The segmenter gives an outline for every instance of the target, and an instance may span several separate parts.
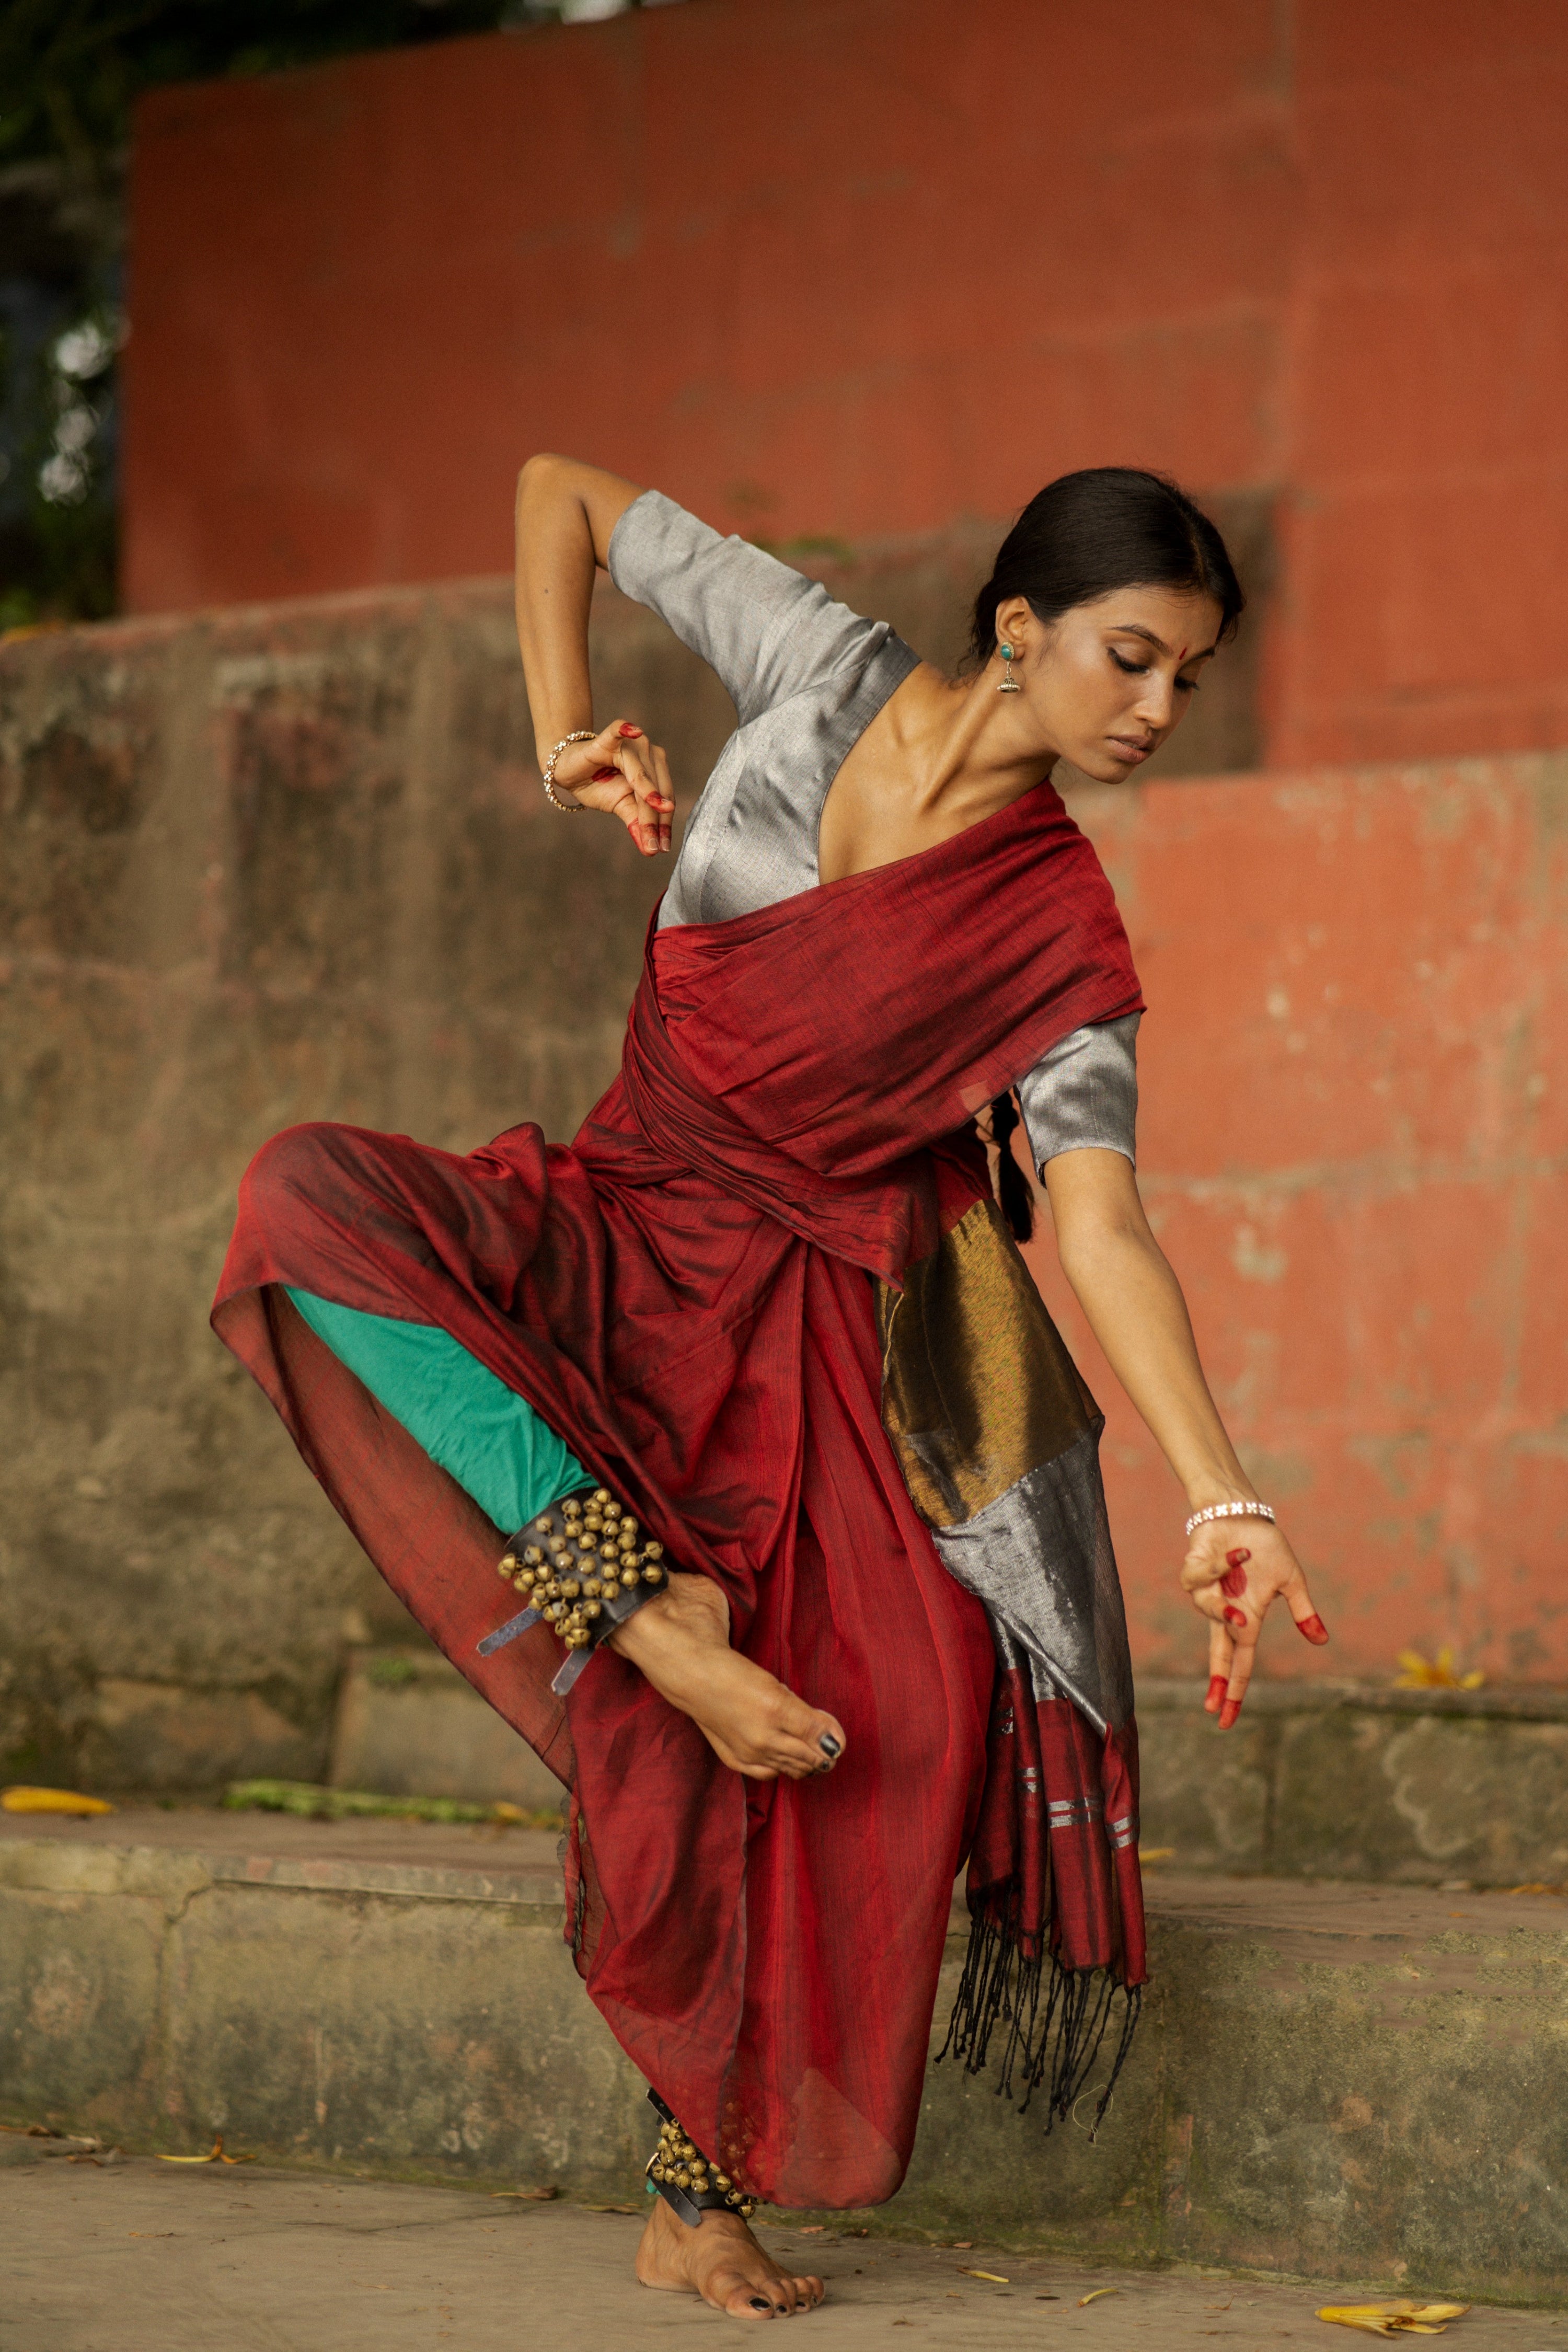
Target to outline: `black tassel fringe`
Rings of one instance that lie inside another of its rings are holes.
[[[1047,1951],[1032,1960],[1022,1956],[1015,1922],[972,1914],[970,1942],[939,2063],[951,2053],[972,2076],[986,2069],[994,2036],[1001,2026],[1007,2030],[998,2063],[997,2095],[1014,2099],[1021,2086],[1020,2114],[1026,2112],[1037,2091],[1046,2090],[1047,2132],[1070,2117],[1100,2054],[1119,1992],[1124,2006],[1109,2074],[1096,2108],[1089,2137],[1096,2137],[1131,2048],[1142,2010],[1142,1987],[1124,1988],[1110,1968],[1068,1970]]]

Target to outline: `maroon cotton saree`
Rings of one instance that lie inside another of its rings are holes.
[[[1064,1034],[1140,1005],[1124,934],[1099,863],[1047,783],[944,845],[724,923],[652,933],[619,1076],[567,1149],[522,1124],[464,1157],[341,1125],[294,1128],[267,1145],[247,1171],[213,1322],[268,1394],[333,1503],[421,1624],[570,1790],[566,1929],[587,1989],[626,2050],[691,2133],[748,2190],[783,2206],[873,2204],[899,2187],[913,2139],[952,1879],[966,1853],[974,1933],[955,2021],[954,2054],[977,2066],[1000,2027],[1004,2081],[1048,2086],[1047,2115],[1076,2097],[1116,1990],[1132,2004],[1145,1969],[1136,1854],[1136,1745],[1125,1637],[1094,1452],[1100,1422],[992,1202],[973,1115]],[[494,1572],[500,1532],[314,1336],[283,1295],[289,1285],[372,1313],[440,1326],[531,1404],[683,1567],[721,1585],[738,1647],[846,1725],[847,1754],[825,1780],[746,1782],[614,1652],[601,1650],[563,1702],[549,1687],[563,1654],[543,1625],[485,1659],[477,1646],[517,1605]]]

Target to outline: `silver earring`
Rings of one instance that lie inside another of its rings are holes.
[[[996,690],[1001,694],[1016,694],[1022,690],[1013,672],[1016,652],[1011,645],[1004,641],[1000,647],[1005,665],[1004,677]]]

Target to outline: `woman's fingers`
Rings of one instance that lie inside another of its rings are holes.
[[[1226,1730],[1236,1723],[1253,1671],[1262,1624],[1274,1600],[1283,1597],[1300,1633],[1316,1647],[1327,1643],[1330,1633],[1315,1608],[1301,1570],[1286,1539],[1271,1526],[1248,1528],[1247,1542],[1237,1541],[1237,1529],[1220,1530],[1212,1522],[1198,1531],[1184,1560],[1181,1580],[1195,1609],[1209,1621],[1209,1685],[1204,1706]]]
[[[1228,1683],[1218,1714],[1218,1727],[1221,1731],[1231,1729],[1237,1720],[1251,1677],[1256,1654],[1256,1633],[1251,1640],[1238,1640],[1235,1647]]]
[[[1331,1637],[1324,1622],[1314,1608],[1303,1576],[1298,1569],[1294,1577],[1281,1590],[1298,1630],[1309,1642],[1319,1646],[1327,1644]]]
[[[570,746],[562,755],[556,768],[556,783],[574,793],[581,805],[617,816],[644,855],[669,848],[674,805],[668,760],[660,748],[651,745],[641,727],[633,720],[615,720],[589,740]]]
[[[668,852],[671,847],[672,824],[675,803],[670,772],[668,759],[661,747],[653,747],[658,796],[658,846],[661,852]]]

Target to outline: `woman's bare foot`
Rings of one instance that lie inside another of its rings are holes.
[[[637,2254],[636,2273],[641,2284],[664,2290],[694,2292],[714,2308],[740,2319],[765,2319],[808,2310],[824,2299],[823,2281],[814,2276],[794,2276],[783,2273],[736,2214],[708,2210],[696,2230],[682,2222],[661,2196],[655,2199]]]
[[[639,1669],[661,1696],[697,1723],[724,1764],[747,1777],[799,1779],[831,1769],[847,1745],[843,1727],[833,1716],[809,1706],[773,1676],[730,1647],[728,1605],[719,1586],[701,1574],[671,1573],[667,1585],[611,1635],[611,1644]]]

